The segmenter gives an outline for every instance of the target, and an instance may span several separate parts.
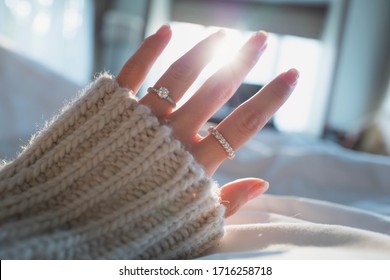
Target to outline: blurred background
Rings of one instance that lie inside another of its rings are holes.
[[[141,94],[158,79],[168,66],[201,39],[221,28],[226,30],[227,38],[218,51],[216,56],[186,95],[185,101],[203,81],[228,60],[254,31],[265,30],[269,33],[268,49],[235,95],[211,120],[217,122],[229,113],[235,106],[248,98],[258,89],[279,73],[293,67],[301,71],[300,81],[293,95],[267,126],[281,132],[303,134],[311,137],[333,141],[349,148],[367,152],[389,155],[390,146],[390,1],[386,0],[116,0],[0,0],[0,158],[11,159],[16,156],[19,147],[26,144],[30,135],[54,114],[99,72],[106,71],[117,74],[123,64],[134,52],[145,37],[155,32],[162,24],[169,23],[173,31],[172,40],[147,78]]]

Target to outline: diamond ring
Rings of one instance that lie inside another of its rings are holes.
[[[209,127],[208,132],[212,134],[218,141],[224,149],[227,154],[229,159],[233,159],[235,156],[235,152],[228,142],[218,130],[214,127]]]
[[[148,90],[148,92],[152,91],[153,92],[159,96],[161,98],[166,100],[173,105],[174,109],[176,106],[176,104],[174,100],[170,97],[169,93],[170,93],[168,89],[164,87],[157,88],[153,87],[149,87]]]

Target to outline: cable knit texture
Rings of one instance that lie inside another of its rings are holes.
[[[223,236],[224,208],[219,202],[218,187],[207,176],[193,158],[173,136],[169,127],[160,124],[157,118],[152,115],[149,108],[138,103],[131,91],[120,87],[111,77],[105,74],[100,77],[41,131],[33,137],[30,143],[14,161],[3,166],[0,172],[0,259],[149,259],[193,258],[216,243]]]

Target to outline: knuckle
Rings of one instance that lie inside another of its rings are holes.
[[[172,64],[169,69],[168,72],[172,78],[172,79],[181,81],[186,82],[188,82],[192,80],[193,73],[192,73],[191,69],[192,69],[190,65],[185,61],[181,61],[179,60]]]
[[[126,63],[124,68],[126,72],[130,72],[142,70],[143,71],[146,67],[147,69],[147,65],[145,62],[145,57],[149,57],[158,51],[158,48],[159,44],[152,38],[147,38],[142,44],[140,48],[135,55],[131,57],[127,63]]]
[[[218,97],[222,100],[220,101],[225,101],[231,97],[232,93],[232,86],[230,81],[228,80],[224,81],[218,80],[215,84],[213,88],[213,91],[217,93],[218,93]]]
[[[144,40],[141,46],[141,50],[142,49],[145,51],[155,51],[158,47],[160,44],[160,42],[156,40],[157,39],[153,37],[149,37]]]
[[[242,68],[250,69],[251,68],[258,62],[259,57],[254,54],[251,52],[250,52],[247,54],[242,56],[240,60],[240,64],[242,65]]]
[[[242,110],[239,115],[238,113],[237,120],[237,130],[242,136],[247,137],[251,136],[259,130],[266,124],[270,117],[264,112],[259,112],[252,109],[247,109],[249,110]]]
[[[289,97],[290,93],[290,88],[285,82],[285,81],[279,79],[277,80],[276,80],[270,88],[270,89],[272,96],[273,96],[279,100],[284,101]]]
[[[249,50],[248,52],[242,53],[237,54],[233,61],[234,70],[236,75],[242,75],[247,72],[256,65],[258,61],[260,56],[258,52],[253,50]]]
[[[224,71],[215,76],[215,80],[212,83],[210,87],[210,91],[216,93],[215,95],[218,102],[226,102],[233,94],[236,87],[234,77],[229,68],[229,71]]]
[[[144,62],[140,61],[142,60],[134,57],[127,62],[125,66],[125,71],[128,73],[132,73],[132,71],[136,71],[138,69],[143,69],[144,67]]]

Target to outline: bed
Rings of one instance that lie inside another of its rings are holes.
[[[214,177],[220,184],[242,177],[260,177],[270,182],[270,188],[267,193],[253,200],[237,213],[227,220],[226,233],[219,246],[213,248],[202,258],[209,259],[253,258],[258,259],[390,259],[390,157],[382,156],[348,150],[333,143],[298,134],[276,132],[272,130],[263,130],[244,146],[233,161],[225,161]]]

